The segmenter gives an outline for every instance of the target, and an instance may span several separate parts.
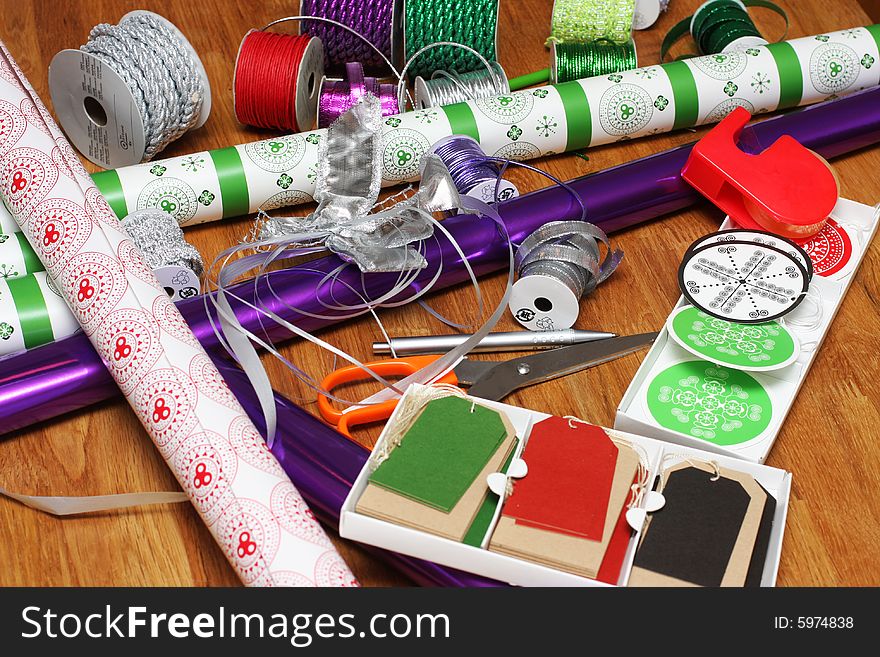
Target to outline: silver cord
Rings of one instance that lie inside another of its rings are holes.
[[[463,73],[436,71],[431,79],[423,79],[424,87],[417,87],[416,95],[416,102],[418,107],[435,107],[445,105],[449,105],[472,100],[510,93],[509,83],[506,75],[498,62],[489,62],[491,73],[484,69]],[[424,89],[424,97],[420,92]]]
[[[182,230],[172,215],[157,209],[147,209],[131,213],[122,220],[122,225],[137,247],[143,252],[147,264],[154,270],[168,266],[179,266],[190,270],[199,278],[204,272],[204,263],[201,255],[197,249],[186,241]]]
[[[127,83],[144,124],[145,144],[144,161],[148,160],[197,124],[205,94],[197,65],[183,40],[156,16],[149,14],[136,14],[124,17],[118,25],[102,23],[91,29],[88,42],[79,49],[96,57],[112,69]]]

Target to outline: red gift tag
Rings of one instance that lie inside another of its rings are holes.
[[[515,483],[514,491],[504,508],[504,515],[515,519],[518,524],[598,541],[602,540],[609,500],[619,450],[602,428],[557,417],[552,417],[533,425],[523,458],[528,466],[528,475]]]

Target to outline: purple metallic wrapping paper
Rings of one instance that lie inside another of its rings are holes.
[[[85,337],[79,334],[56,343],[0,359],[0,434],[18,429],[118,396],[118,389]],[[679,175],[690,152],[689,144],[574,180],[569,185],[585,200],[590,220],[611,233],[692,205],[702,199]],[[785,133],[829,159],[880,141],[880,87],[833,101],[790,112],[746,127],[740,142],[745,151],[759,152]],[[285,304],[313,312],[323,312],[317,294],[326,295],[327,289],[314,289],[323,274],[339,267],[339,258],[330,256],[262,278],[257,289],[252,281],[237,285],[236,294],[252,300],[257,293],[264,305],[306,330],[314,330],[336,323],[334,319],[317,320],[291,311]],[[349,485],[360,466],[333,463],[335,444],[328,440],[317,443],[307,457],[293,450],[290,440],[276,440],[275,453],[312,506],[323,511],[338,509],[345,492],[326,483],[310,484],[296,468],[309,466],[341,485]],[[501,204],[498,209],[515,243],[544,222],[579,217],[579,207],[565,190],[553,186]],[[444,224],[457,241],[477,274],[482,275],[506,266],[506,244],[492,221],[467,215],[449,219]],[[434,289],[441,289],[468,280],[465,270],[453,247],[442,237],[427,244],[426,257],[431,264],[443,257],[444,271]],[[193,298],[177,305],[208,352],[220,348],[201,298]],[[396,275],[376,274],[366,276],[367,293],[375,297],[396,281]],[[232,302],[243,326],[258,334],[262,315]],[[339,303],[358,302],[342,283],[335,285],[334,294]],[[352,266],[340,277],[349,285],[360,288],[361,274]],[[314,431],[339,436],[302,410],[299,417],[308,419]],[[275,341],[290,337],[285,328],[269,326],[265,332]],[[416,285],[423,284],[435,275],[434,263],[421,273]],[[276,300],[268,291],[269,281],[282,300]]]

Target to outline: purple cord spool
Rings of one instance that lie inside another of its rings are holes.
[[[344,113],[350,109],[365,93],[369,93],[379,98],[381,105],[381,112],[383,117],[394,115],[400,113],[395,85],[379,83],[378,79],[373,77],[364,77],[364,71],[360,63],[348,62],[346,66],[347,80],[324,78],[320,88],[318,107],[318,128],[326,128]]]
[[[400,5],[399,0],[301,0],[300,15],[316,16],[333,20],[349,27],[363,36],[390,60],[396,67],[400,63],[397,57],[400,21],[399,17]],[[324,45],[326,67],[338,70],[348,62],[361,62],[367,71],[389,73],[386,63],[366,42],[347,31],[323,21],[303,21],[302,32],[319,37]]]

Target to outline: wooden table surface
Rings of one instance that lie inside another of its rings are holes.
[[[767,462],[795,473],[779,577],[779,585],[880,585],[880,498],[874,493],[880,485],[880,396],[876,390],[880,367],[874,340],[880,332],[880,249],[871,247],[867,253]],[[237,585],[237,578],[190,505],[177,505],[60,520],[0,498],[0,585]],[[96,0],[59,3],[46,0],[0,0],[3,18],[0,35],[48,105],[47,66],[57,50],[81,46],[94,23],[117,22],[126,11],[145,7],[164,14],[187,34],[206,65],[212,85],[214,109],[206,126],[173,144],[163,155],[172,156],[264,138],[268,134],[240,126],[233,117],[231,85],[234,60],[243,33],[289,13],[297,3],[284,0],[194,2],[187,0]],[[81,495],[178,489],[175,481],[127,405],[119,399],[0,439],[0,486],[20,492],[45,495]],[[618,272],[583,303],[578,326],[627,334],[660,329],[679,295],[675,274],[683,250],[696,238],[717,228],[722,216],[717,209],[705,204],[614,236],[627,255]],[[642,353],[512,395],[507,402],[557,414],[571,414],[611,427],[616,407],[643,357]],[[549,59],[544,47],[552,0],[504,0],[499,31],[500,60],[511,77],[544,67]],[[587,159],[565,154],[538,162],[562,180],[583,175],[694,140],[694,132],[685,131],[593,149]],[[856,0],[781,0],[791,19],[790,38],[871,23]],[[880,149],[873,148],[834,161],[845,196],[871,205],[880,200]],[[246,234],[251,220],[243,218],[190,229],[187,236],[208,259]],[[657,62],[660,39],[671,25],[697,7],[701,0],[672,0],[670,10],[650,30],[636,33],[641,65]],[[324,332],[320,336],[359,357],[368,358],[379,327],[364,318]],[[364,585],[406,584],[400,576],[350,542],[335,541]],[[443,325],[416,306],[381,313],[391,335],[446,333]],[[436,310],[464,321],[472,307],[472,291],[463,286],[430,297]],[[282,351],[315,375],[324,375],[332,360],[312,345],[290,344]],[[312,396],[276,362],[265,359],[276,390],[305,404]],[[756,19],[765,35],[780,35],[783,23],[772,13],[757,10]],[[522,191],[543,187],[546,180],[528,172],[511,174]],[[490,299],[498,299],[503,289],[500,274],[483,281]],[[497,330],[518,329],[506,314]]]

